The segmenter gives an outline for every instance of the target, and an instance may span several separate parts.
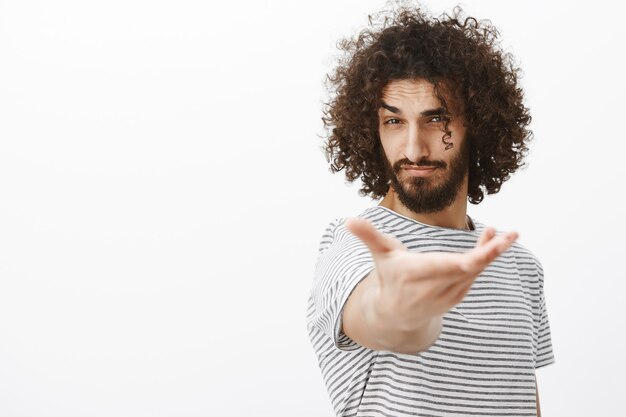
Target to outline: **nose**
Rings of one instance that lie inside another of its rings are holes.
[[[429,148],[427,143],[423,134],[420,134],[420,130],[418,124],[410,124],[407,130],[407,136],[405,146],[405,157],[411,161],[416,162],[423,158],[428,158],[429,154]]]

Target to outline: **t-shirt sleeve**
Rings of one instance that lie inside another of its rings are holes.
[[[551,339],[551,335],[544,292],[543,279],[544,281],[543,268],[537,260],[540,295],[539,302],[539,312],[536,321],[536,336],[537,334],[535,357],[535,368],[537,369],[555,362]]]
[[[314,326],[333,342],[335,347],[342,350],[352,350],[362,348],[341,331],[342,326],[341,319],[343,308],[348,298],[358,283],[367,276],[374,267],[373,260],[369,251],[363,242],[346,229],[344,219],[333,222],[329,225],[322,238],[318,259],[316,264],[311,296],[313,303],[313,311],[308,326]]]

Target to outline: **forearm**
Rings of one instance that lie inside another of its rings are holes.
[[[393,301],[381,297],[375,269],[355,289],[345,306],[343,316],[343,329],[345,333],[359,344],[375,350],[393,351],[399,353],[414,354],[427,349],[436,341],[440,333],[442,325],[442,316],[417,318],[400,309]]]
[[[541,417],[540,403],[539,398],[538,387],[536,379],[536,375],[535,377],[536,389],[536,399],[537,413],[537,417]]]

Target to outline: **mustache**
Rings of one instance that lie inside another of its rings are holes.
[[[408,159],[409,158],[405,158],[395,162],[392,167],[395,174],[396,173],[400,172],[403,166],[409,166],[430,167],[441,168],[445,169],[448,165],[443,161],[432,161],[425,158],[420,158],[418,161],[414,162]]]

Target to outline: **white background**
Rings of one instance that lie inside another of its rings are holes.
[[[356,186],[345,186],[342,174],[330,175],[321,150],[323,79],[338,53],[334,42],[353,34],[367,22],[367,14],[382,9],[384,1],[248,1],[222,5],[204,1],[48,1],[0,1],[0,417],[95,416],[332,416],[332,412],[305,328],[305,306],[319,239],[326,224],[334,218],[354,215],[376,202],[358,196]],[[521,232],[520,240],[541,258],[546,272],[545,287],[557,364],[537,371],[544,416],[613,416],[623,412],[625,362],[624,268],[626,223],[624,206],[625,152],[624,11],[614,2],[598,1],[591,3],[471,1],[464,4],[467,14],[492,20],[501,31],[503,47],[514,54],[524,70],[523,82],[536,133],[526,168],[505,184],[500,194],[469,210],[481,222]],[[436,14],[450,10],[455,2],[430,0],[425,4]]]

